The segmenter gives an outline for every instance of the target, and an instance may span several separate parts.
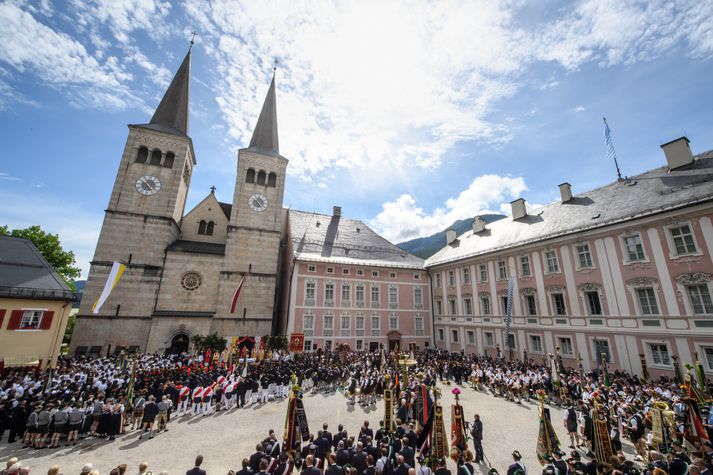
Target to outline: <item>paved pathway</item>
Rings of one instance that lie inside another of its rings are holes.
[[[31,467],[34,475],[46,473],[51,464],[59,464],[64,475],[78,475],[82,466],[89,461],[104,475],[122,462],[128,465],[128,475],[137,473],[139,462],[149,462],[149,469],[156,475],[165,470],[169,475],[180,474],[191,468],[196,454],[203,454],[205,459],[203,467],[211,475],[226,475],[229,469],[239,470],[241,460],[254,452],[256,443],[266,437],[269,429],[274,428],[281,440],[286,406],[286,400],[264,405],[216,413],[207,417],[184,417],[172,420],[168,431],[149,439],[138,440],[138,432],[125,433],[112,442],[95,438],[82,441],[76,446],[41,450],[21,449],[17,442],[11,445],[0,443],[0,468],[4,468],[6,459],[16,455],[23,464]],[[533,402],[520,405],[461,386],[461,399],[467,420],[472,420],[474,412],[478,412],[484,424],[484,451],[492,466],[504,475],[508,466],[512,462],[510,454],[515,449],[519,450],[533,475],[540,473],[535,451],[538,426],[537,417],[537,405]],[[383,414],[383,402],[379,401],[374,408],[348,407],[344,395],[339,392],[329,395],[309,394],[304,399],[311,431],[315,433],[325,421],[329,422],[329,430],[335,432],[338,423],[343,423],[349,434],[357,434],[365,418],[375,430]],[[565,449],[568,442],[562,422],[562,410],[551,407],[553,424]],[[453,400],[450,386],[441,384],[443,398],[446,429],[450,437],[450,405]],[[625,453],[633,457],[633,448],[625,441]],[[484,463],[478,471],[486,474],[488,468]]]

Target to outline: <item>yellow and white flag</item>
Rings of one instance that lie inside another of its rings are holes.
[[[108,298],[121,277],[126,267],[125,265],[114,261],[112,267],[104,287],[99,297],[92,307],[93,314],[98,314],[101,308]]]

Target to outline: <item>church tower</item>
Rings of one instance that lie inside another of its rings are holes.
[[[72,348],[79,346],[138,344],[144,350],[161,276],[166,247],[178,238],[192,171],[196,163],[192,141],[188,134],[189,96],[191,52],[190,48],[148,124],[129,125],[129,132],[118,169],[90,270],[73,337]],[[92,314],[92,306],[99,296],[114,260],[127,265],[120,282],[97,316]]]
[[[218,329],[219,333],[231,335],[266,335],[271,333],[274,315],[281,239],[284,227],[283,201],[287,160],[279,152],[275,87],[274,74],[249,145],[238,152],[237,174],[227,239],[224,265],[221,274],[221,294],[216,314],[216,322],[223,322],[222,328]],[[230,312],[232,297],[243,274],[248,274],[234,313]]]

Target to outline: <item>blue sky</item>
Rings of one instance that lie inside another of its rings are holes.
[[[66,247],[74,250],[86,275],[127,134],[126,124],[147,122],[186,51],[192,30],[197,32],[192,65],[190,130],[198,161],[189,196],[189,208],[201,200],[214,184],[222,202],[233,198],[237,150],[248,143],[277,58],[278,113],[281,153],[290,160],[284,206],[330,213],[332,205],[341,205],[346,215],[363,220],[394,242],[434,233],[456,220],[486,211],[507,212],[511,200],[521,196],[534,206],[556,200],[558,183],[569,181],[576,194],[615,180],[614,166],[605,157],[602,116],[608,117],[623,174],[634,174],[664,164],[660,144],[686,134],[696,154],[713,148],[713,96],[709,87],[713,71],[713,1],[648,1],[462,1],[417,2],[373,1],[336,2],[196,0],[88,0],[40,1],[0,0],[0,123],[3,146],[0,175],[0,222],[15,227],[37,224],[59,234]]]

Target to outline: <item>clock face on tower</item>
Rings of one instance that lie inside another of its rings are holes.
[[[248,204],[251,209],[256,212],[261,212],[267,209],[268,205],[268,201],[267,197],[259,193],[255,193],[249,197]]]
[[[146,175],[139,178],[136,183],[136,190],[141,194],[146,196],[150,196],[155,194],[159,192],[161,188],[161,184],[158,178],[154,176]]]

